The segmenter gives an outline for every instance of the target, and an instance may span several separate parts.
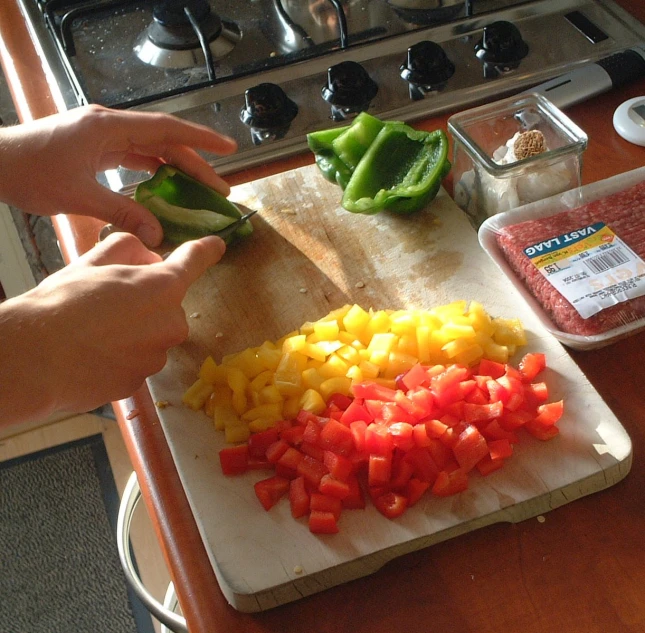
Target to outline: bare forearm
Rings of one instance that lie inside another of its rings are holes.
[[[0,426],[21,422],[44,419],[54,413],[56,406],[51,377],[48,367],[46,346],[43,341],[44,325],[35,308],[28,300],[17,298],[0,303]]]

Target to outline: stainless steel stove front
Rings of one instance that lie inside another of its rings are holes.
[[[410,121],[494,99],[525,89],[571,69],[645,42],[645,28],[611,0],[537,0],[440,25],[403,32],[376,41],[329,50],[322,56],[295,62],[285,66],[271,67],[201,88],[132,107],[142,110],[164,111],[211,126],[235,138],[240,150],[232,157],[207,156],[222,175],[302,152],[306,147],[306,134],[314,130],[345,124],[357,110],[331,104],[322,97],[329,69],[344,64],[360,65],[376,88],[374,97],[362,107],[380,117]],[[428,41],[439,46],[454,66],[454,71],[441,85],[413,86],[401,76],[409,48]],[[510,23],[518,29],[529,51],[515,63],[495,65],[491,70],[474,52],[485,31],[494,22]],[[50,38],[44,34],[29,0],[19,0],[31,25],[33,37],[42,50],[59,104],[67,108],[79,106],[79,96],[71,84],[68,72]],[[293,118],[285,117],[283,126],[255,124],[252,116],[246,111],[248,95],[267,87],[287,99]],[[106,175],[110,188],[129,193],[145,175],[119,169]],[[580,18],[591,25],[580,27]]]

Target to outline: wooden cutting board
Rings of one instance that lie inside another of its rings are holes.
[[[211,562],[227,599],[236,609],[247,612],[264,610],[374,572],[390,559],[495,522],[515,522],[538,515],[616,483],[628,473],[631,465],[631,442],[624,429],[558,342],[548,334],[515,290],[479,246],[476,234],[464,215],[443,190],[429,208],[411,217],[354,215],[339,207],[340,189],[323,180],[314,165],[236,187],[230,198],[260,212],[252,219],[256,231],[248,241],[230,248],[221,262],[206,273],[192,288],[184,304],[192,327],[188,342],[170,352],[166,367],[148,381],[154,400],[170,403],[158,412]],[[528,332],[529,344],[523,351],[545,351],[550,367],[545,375],[553,399],[565,398],[566,408],[558,438],[546,443],[523,437],[508,465],[487,477],[473,476],[469,490],[459,495],[442,499],[428,495],[396,521],[387,520],[372,507],[343,513],[338,535],[318,536],[309,533],[305,521],[292,519],[287,501],[265,513],[254,495],[253,483],[267,474],[224,477],[219,470],[218,452],[225,442],[205,414],[181,406],[181,395],[196,377],[201,362],[210,353],[219,362],[223,356],[279,337],[349,302],[377,309],[429,308],[459,299],[479,300],[493,316],[520,317]]]

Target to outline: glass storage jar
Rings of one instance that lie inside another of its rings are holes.
[[[451,116],[448,121],[448,129],[453,139],[453,196],[455,201],[468,215],[476,229],[488,217],[572,189],[579,188],[581,183],[582,154],[587,145],[587,135],[561,111],[542,95],[530,93],[520,96],[516,96],[465,111]]]

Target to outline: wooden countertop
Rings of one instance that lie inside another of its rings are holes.
[[[502,631],[608,633],[645,630],[645,505],[642,498],[645,487],[645,410],[643,397],[645,332],[602,349],[570,353],[631,436],[634,454],[632,470],[625,480],[615,486],[562,507],[546,515],[544,523],[532,519],[518,524],[497,524],[395,560],[374,575],[254,616],[237,612],[225,602],[207,558],[148,391],[144,387],[127,400],[114,404],[128,450],[191,633],[253,632],[389,633],[393,630],[424,633],[429,630],[482,633]],[[589,146],[584,156],[583,181],[592,182],[645,165],[645,149],[626,143],[614,131],[610,120],[614,110],[625,99],[645,94],[645,80],[567,110],[572,119],[589,134]],[[0,13],[0,58],[8,78],[21,120],[42,117],[56,110],[15,0],[6,0]],[[93,246],[100,222],[85,218],[59,216],[56,221],[64,256],[69,260]],[[310,155],[303,156],[228,177],[233,185],[312,162]],[[645,6],[636,0],[618,0],[619,4],[645,23]],[[445,125],[445,115],[421,124],[429,129]]]

